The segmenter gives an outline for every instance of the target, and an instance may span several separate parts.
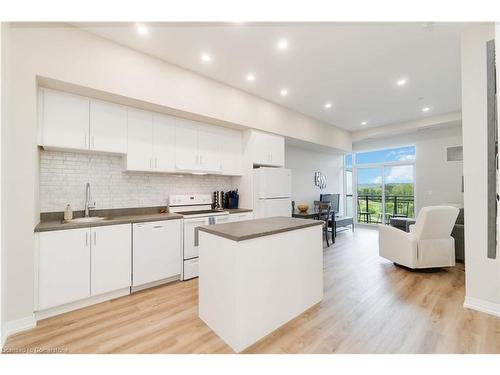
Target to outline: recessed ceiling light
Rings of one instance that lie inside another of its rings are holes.
[[[248,73],[246,77],[247,81],[252,82],[255,80],[255,75],[252,73]]]
[[[145,25],[139,24],[136,25],[136,30],[140,35],[145,36],[149,34],[149,30],[148,29]]]
[[[277,48],[280,50],[286,50],[288,46],[288,41],[286,39],[282,39],[280,40],[279,40],[277,44]]]
[[[403,78],[404,79],[400,79],[395,83],[399,86],[403,86],[407,83],[407,79]]]
[[[367,125],[367,122],[366,121],[362,121],[361,124],[362,125]]]
[[[202,53],[201,55],[201,59],[204,63],[208,63],[211,62],[212,59],[210,55],[206,53]]]
[[[332,103],[330,102],[328,102],[324,104],[324,106],[326,109],[330,109],[332,107]]]
[[[427,112],[430,111],[431,108],[429,107],[423,107],[422,110],[423,112]]]
[[[280,94],[283,96],[287,96],[288,94],[288,90],[286,89],[281,89]]]

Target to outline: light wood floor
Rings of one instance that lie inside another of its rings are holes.
[[[378,257],[377,250],[377,231],[359,228],[354,235],[349,230],[338,235],[337,243],[324,251],[325,295],[322,302],[247,349],[247,353],[500,353],[500,319],[463,308],[464,292],[464,272],[462,266],[432,274],[405,271]],[[197,316],[197,279],[185,282],[179,282],[149,290],[41,321],[35,329],[10,337],[5,346],[6,350],[82,353],[232,353],[231,349],[208,328]]]

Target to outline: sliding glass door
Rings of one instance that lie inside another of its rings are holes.
[[[352,180],[355,185],[354,190],[356,194],[352,207],[356,212],[357,222],[369,224],[383,223],[388,224],[393,217],[406,218],[413,218],[415,214],[415,202],[414,198],[415,190],[415,146],[410,146],[397,148],[355,153],[346,157],[346,163],[346,178],[350,177],[347,172],[351,170],[354,175]],[[349,191],[347,191],[345,204],[349,204]]]
[[[414,218],[414,165],[398,165],[396,166],[384,166],[384,194],[385,208],[384,210],[386,223],[389,223],[391,217]]]

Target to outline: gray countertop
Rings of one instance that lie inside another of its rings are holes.
[[[319,226],[323,225],[323,221],[286,217],[273,217],[269,218],[259,219],[244,221],[212,225],[207,225],[198,227],[198,230],[235,241],[242,241],[271,235],[310,227],[319,225]]]
[[[43,214],[40,223],[35,227],[34,232],[40,232],[84,228],[102,226],[123,224],[144,222],[183,219],[183,215],[175,213],[161,213],[159,212],[162,207],[149,207],[147,208],[113,209],[97,210],[92,212],[92,216],[100,216],[109,218],[109,219],[87,223],[77,222],[62,222],[62,212],[48,213]],[[231,214],[235,214],[239,213],[252,212],[252,209],[239,208],[237,209],[224,209]],[[75,217],[83,217],[83,212],[75,211]]]
[[[111,217],[109,219],[105,220],[88,223],[74,222],[63,222],[60,220],[41,221],[35,228],[35,232],[40,232],[60,230],[71,229],[94,227],[100,226],[124,224],[133,223],[168,220],[182,219],[183,215],[172,213],[158,213],[154,214],[127,215]]]

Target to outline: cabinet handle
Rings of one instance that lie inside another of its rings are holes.
[[[94,149],[95,148],[94,143],[94,136],[92,136],[92,149]]]
[[[84,233],[86,234],[85,238],[86,237],[85,243],[87,244],[84,246],[88,247],[88,232]]]
[[[149,166],[151,170],[152,168],[152,158],[150,158],[149,161]]]
[[[96,245],[96,232],[94,232],[94,245]]]
[[[157,161],[157,157],[155,157],[155,169],[159,168],[156,166],[158,165]]]
[[[84,137],[84,147],[86,150],[87,146],[87,134],[85,134]]]
[[[156,225],[152,227],[156,229],[163,228],[163,225]]]

